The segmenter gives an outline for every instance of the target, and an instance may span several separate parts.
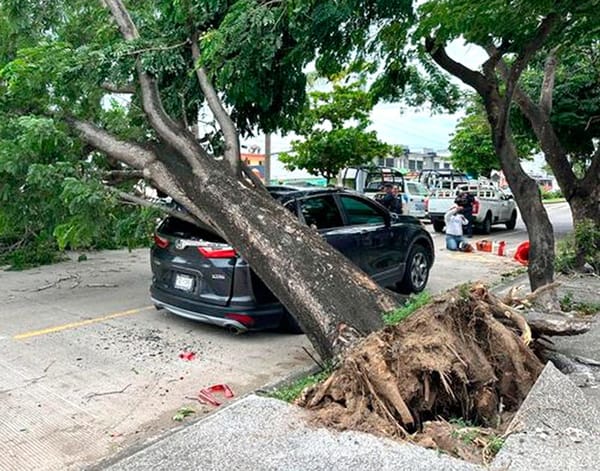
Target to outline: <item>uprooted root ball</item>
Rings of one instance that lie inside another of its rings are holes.
[[[439,417],[460,417],[478,424],[494,424],[502,411],[517,410],[542,370],[542,364],[515,331],[499,322],[495,317],[504,317],[504,323],[510,316],[503,313],[504,305],[480,284],[469,288],[463,287],[450,291],[416,312],[399,325],[389,327],[368,336],[345,355],[339,366],[327,380],[309,390],[298,400],[299,404],[314,411],[318,422],[342,430],[356,430],[394,437],[402,437],[419,430],[424,422]],[[524,327],[520,318],[518,328]]]

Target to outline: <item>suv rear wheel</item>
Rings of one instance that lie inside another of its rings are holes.
[[[433,226],[435,231],[440,233],[443,232],[444,227],[445,225],[444,221],[438,220],[434,220],[433,222]]]
[[[406,265],[406,270],[403,278],[401,282],[397,283],[397,289],[402,293],[408,294],[421,292],[426,286],[429,274],[429,258],[425,248],[420,245],[415,245],[411,250],[408,257]]]

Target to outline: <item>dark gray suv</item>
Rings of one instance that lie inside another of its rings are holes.
[[[246,261],[238,255],[233,248],[213,232],[172,217],[167,217],[157,227],[151,252],[151,264],[153,275],[151,297],[156,306],[181,316],[222,326],[237,332],[282,327],[290,331],[301,331],[294,319],[255,274]],[[316,228],[326,240],[381,285],[406,293],[422,291],[425,287],[434,258],[434,247],[430,235],[416,218],[391,213],[378,203],[357,193],[335,188],[314,188],[269,187],[270,193],[303,222]]]

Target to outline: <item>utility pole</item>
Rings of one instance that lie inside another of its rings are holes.
[[[271,165],[271,133],[266,132],[265,135],[265,151],[264,170],[264,174],[265,184],[268,185],[270,184],[271,172],[270,173]]]

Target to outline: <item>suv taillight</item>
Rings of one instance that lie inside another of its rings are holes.
[[[157,247],[164,249],[168,247],[169,246],[169,242],[167,239],[160,236],[155,233],[154,236],[154,242]]]
[[[230,246],[226,244],[208,244],[204,245],[198,246],[199,251],[205,258],[214,259],[233,258],[237,256],[236,250]]]
[[[472,214],[475,215],[479,212],[480,206],[480,202],[476,199],[475,199],[472,205]]]

